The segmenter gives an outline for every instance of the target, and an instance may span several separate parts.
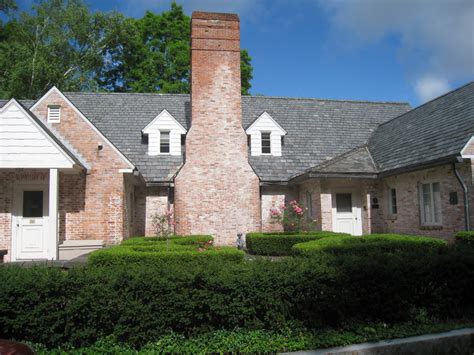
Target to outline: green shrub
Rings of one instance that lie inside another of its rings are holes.
[[[232,247],[215,247],[199,251],[195,250],[192,246],[180,245],[175,245],[171,244],[168,250],[166,245],[158,245],[142,246],[144,245],[112,247],[100,250],[94,252],[89,256],[88,263],[93,266],[110,266],[117,265],[128,266],[134,264],[139,264],[160,267],[168,263],[201,263],[217,261],[228,262],[239,262],[243,260],[244,256],[244,252]]]
[[[464,231],[456,233],[455,238],[456,244],[466,247],[474,247],[474,231]]]
[[[345,236],[348,234],[340,234],[332,232],[279,232],[275,233],[249,233],[246,237],[246,243],[247,249],[251,254],[260,255],[283,256],[292,255],[293,253],[292,249],[293,245],[323,238],[337,236]]]
[[[124,263],[116,267],[96,268],[91,266],[71,269],[66,272],[60,269],[43,267],[23,268],[14,265],[0,267],[0,334],[2,338],[24,340],[56,347],[67,344],[86,346],[108,337],[138,347],[172,333],[188,336],[220,330],[245,329],[250,331],[260,329],[277,330],[288,324],[300,325],[312,330],[340,326],[354,322],[381,322],[389,324],[393,322],[413,320],[423,311],[426,317],[445,317],[468,316],[474,305],[471,288],[474,283],[474,253],[452,248],[439,255],[425,253],[414,259],[404,253],[375,254],[368,258],[362,255],[335,256],[330,258],[287,258],[279,262],[260,260],[245,262],[222,264],[221,260],[190,265],[182,262],[162,262],[159,268],[140,263]]]
[[[245,254],[241,251],[231,247],[212,247],[213,236],[203,236],[174,236],[166,240],[156,237],[136,237],[123,241],[121,245],[100,250],[92,253],[89,258],[89,264],[93,266],[104,266],[142,264],[150,265],[160,267],[164,264],[169,263],[213,262],[214,261],[238,262],[243,260]]]
[[[209,235],[194,235],[190,236],[173,236],[168,239],[174,244],[185,245],[189,244],[194,245],[198,245],[208,243],[213,241],[213,237]],[[166,241],[162,238],[156,237],[133,237],[122,241],[121,245],[147,245],[151,244],[162,243]]]
[[[429,237],[401,235],[393,234],[374,234],[360,237],[348,236],[335,236],[298,244],[292,247],[296,255],[312,255],[321,253],[340,254],[362,254],[382,252],[394,252],[407,251],[411,252],[422,251],[439,251],[447,246],[447,242],[443,240]]]

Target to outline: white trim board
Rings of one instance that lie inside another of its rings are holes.
[[[467,159],[474,159],[474,155],[470,154],[469,155],[465,154],[464,153],[471,144],[474,145],[474,136],[472,136],[468,141],[461,151],[461,157]]]
[[[83,113],[58,89],[54,85],[50,90],[39,99],[30,109],[32,111],[37,108],[38,105],[48,96],[52,93],[55,92],[67,103],[71,106],[74,110],[92,129],[96,133],[114,150],[131,169],[135,168],[134,164],[128,160],[124,154],[107,138],[105,136]]]

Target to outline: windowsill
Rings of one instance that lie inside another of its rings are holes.
[[[385,218],[388,220],[393,220],[391,221],[397,220],[397,215],[389,215]]]
[[[420,225],[420,230],[443,230],[443,226],[441,225]]]
[[[261,153],[261,155],[266,156],[272,156],[272,153]]]

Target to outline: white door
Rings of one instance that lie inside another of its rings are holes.
[[[336,192],[333,196],[333,228],[334,232],[343,233],[347,233],[353,235],[362,235],[361,213],[360,202],[357,196],[354,192]]]
[[[17,189],[15,198],[14,225],[12,244],[14,260],[25,260],[48,259],[48,226],[49,222],[48,213],[48,189],[44,186],[29,186],[27,187],[21,187]]]

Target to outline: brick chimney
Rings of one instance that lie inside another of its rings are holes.
[[[242,126],[241,87],[240,70],[240,25],[238,15],[232,14],[193,12],[191,23],[191,127],[186,137],[186,161],[175,180],[175,201],[176,233],[181,235],[194,234],[212,234],[217,244],[224,245],[235,245],[237,234],[260,230],[261,219],[260,204],[259,179],[249,164],[248,157],[247,137]]]

